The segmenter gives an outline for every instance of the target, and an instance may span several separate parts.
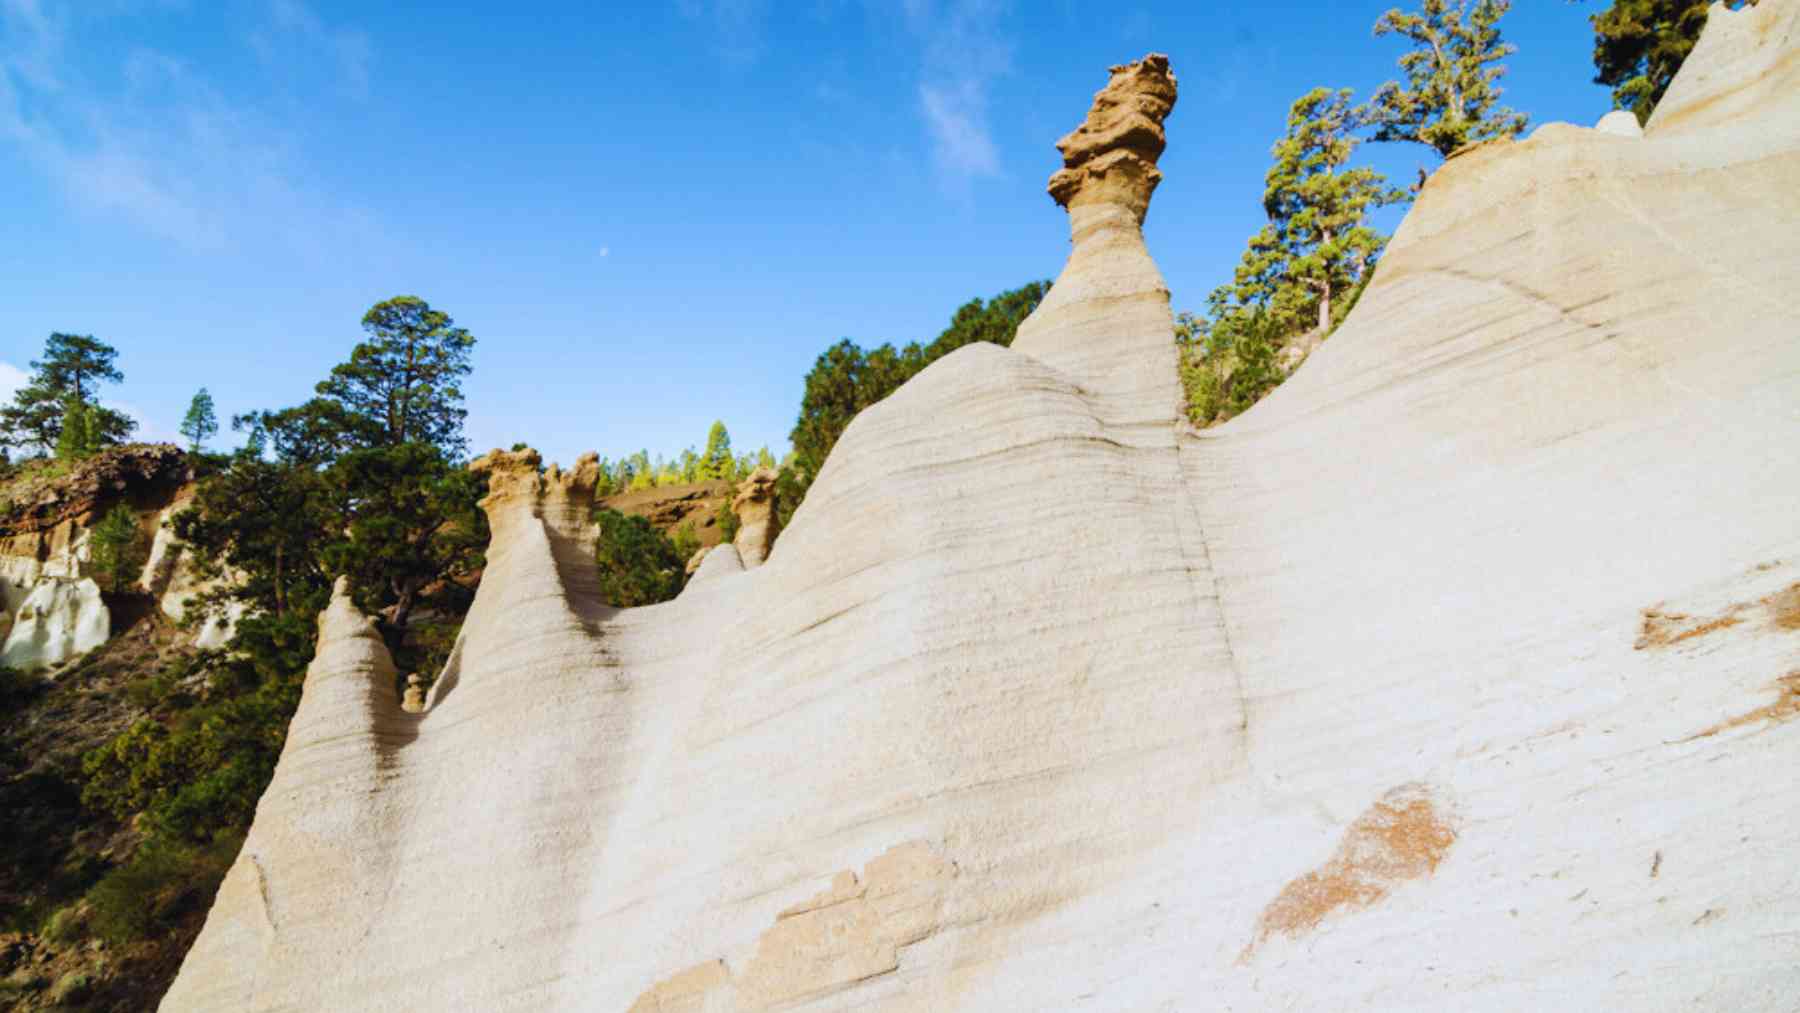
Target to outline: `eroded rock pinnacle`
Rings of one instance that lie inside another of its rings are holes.
[[[1173,108],[1177,97],[1177,82],[1166,55],[1153,53],[1136,62],[1110,68],[1111,80],[1096,96],[1084,123],[1057,143],[1065,165],[1049,179],[1048,192],[1064,208],[1093,203],[1119,203],[1131,208],[1141,224],[1151,196],[1162,177],[1155,164],[1167,145],[1162,124]]]

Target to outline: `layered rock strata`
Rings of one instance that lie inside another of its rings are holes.
[[[10,666],[32,669],[54,668],[105,643],[112,623],[98,586],[89,578],[92,530],[106,512],[122,504],[136,516],[141,542],[150,548],[136,591],[156,597],[162,612],[177,620],[184,618],[196,594],[211,587],[197,579],[192,561],[169,527],[168,520],[191,503],[193,474],[186,453],[169,444],[139,444],[110,448],[53,478],[16,480],[0,518],[0,654]],[[216,647],[228,640],[239,613],[235,611],[199,625],[194,638],[199,647]]]
[[[1010,350],[977,343],[945,357],[850,425],[765,565],[701,575],[676,602],[620,612],[598,604],[570,541],[580,485],[537,475],[534,461],[495,457],[490,566],[449,668],[420,715],[401,711],[379,641],[337,600],[273,785],[164,1009],[1262,1009],[1788,1009],[1799,985],[1792,841],[1800,831],[1795,673],[1800,657],[1800,350],[1787,304],[1800,270],[1800,2],[1767,0],[1714,20],[1664,112],[1639,139],[1562,125],[1456,157],[1427,185],[1355,313],[1270,399],[1227,425],[1196,434],[1182,425],[1167,293],[1143,245],[1134,189],[1075,188],[1069,266]]]

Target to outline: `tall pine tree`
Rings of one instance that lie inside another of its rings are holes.
[[[1502,90],[1497,83],[1506,71],[1500,62],[1517,50],[1502,41],[1497,22],[1510,10],[1510,0],[1423,0],[1421,10],[1410,13],[1394,8],[1380,16],[1373,29],[1377,37],[1396,33],[1411,42],[1411,49],[1398,59],[1407,81],[1385,83],[1360,113],[1374,130],[1373,140],[1423,143],[1445,158],[1464,146],[1495,137],[1516,135],[1527,125],[1527,116],[1497,105]]]
[[[1347,167],[1358,143],[1354,132],[1361,124],[1350,103],[1350,90],[1316,89],[1297,100],[1290,109],[1287,134],[1273,147],[1274,162],[1266,178],[1264,206],[1273,230],[1261,238],[1274,244],[1262,255],[1272,271],[1278,262],[1283,285],[1273,294],[1271,310],[1278,321],[1299,324],[1310,311],[1322,332],[1331,329],[1334,300],[1345,295],[1372,270],[1386,239],[1366,223],[1371,211],[1405,199],[1404,193],[1389,186],[1375,169]]]
[[[207,389],[203,387],[194,396],[179,429],[180,433],[188,438],[190,445],[190,452],[198,452],[206,440],[217,433],[218,427],[213,402]]]
[[[11,447],[33,447],[43,453],[62,446],[61,435],[71,399],[91,408],[90,433],[80,441],[85,445],[98,447],[123,442],[137,426],[128,416],[98,405],[98,385],[123,381],[123,373],[115,366],[116,350],[91,336],[58,333],[49,336],[42,359],[30,362],[33,372],[28,382],[15,393],[13,403],[0,408],[0,442]]]

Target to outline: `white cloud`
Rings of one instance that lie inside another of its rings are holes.
[[[29,379],[29,375],[25,370],[6,362],[0,361],[0,403],[10,403],[16,391],[25,385]]]
[[[203,64],[191,64],[176,55],[140,47],[123,57],[116,87],[100,87],[81,79],[79,62],[60,58],[82,48],[82,30],[109,16],[150,16],[179,6],[179,0],[114,0],[110,5],[78,6],[69,0],[0,0],[0,141],[0,154],[10,145],[81,210],[124,217],[152,233],[189,249],[219,251],[241,244],[275,242],[312,255],[366,232],[363,216],[303,187],[308,171],[293,155],[299,147],[291,125],[235,92],[229,95],[211,85]],[[281,73],[321,66],[348,91],[366,88],[370,46],[362,34],[328,26],[297,0],[270,0],[263,33],[289,40],[279,51]]]
[[[999,27],[1007,5],[999,0],[902,0],[902,12],[921,48],[921,77],[918,89],[920,108],[936,165],[943,176],[955,182],[1000,174],[1001,165],[989,122],[987,93],[990,82],[1012,70],[1012,47]]]
[[[965,80],[948,87],[939,87],[925,82],[919,88],[921,103],[934,144],[934,155],[940,167],[952,173],[969,176],[992,175],[999,171],[997,150],[986,125],[986,103],[979,81]]]

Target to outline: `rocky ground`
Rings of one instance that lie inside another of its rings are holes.
[[[146,602],[117,601],[114,614],[136,617],[106,645],[54,675],[12,675],[0,703],[0,809],[8,815],[0,825],[0,1004],[16,1010],[67,1009],[129,1011],[153,1008],[202,923],[210,897],[171,898],[174,934],[128,947],[112,947],[89,929],[83,893],[135,849],[141,837],[131,827],[81,805],[81,757],[146,714],[146,706],[160,695],[149,682],[174,669],[188,653],[182,632],[152,607]]]

